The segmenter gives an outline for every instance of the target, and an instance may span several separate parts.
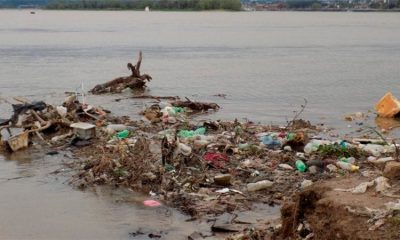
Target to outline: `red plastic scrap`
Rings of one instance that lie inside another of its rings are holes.
[[[207,162],[214,166],[215,167],[221,168],[224,167],[225,163],[225,162],[229,162],[230,159],[229,158],[227,155],[220,153],[214,153],[208,152],[203,155],[203,159]]]

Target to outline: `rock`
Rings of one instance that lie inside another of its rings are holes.
[[[330,172],[337,172],[337,170],[338,170],[336,166],[332,164],[327,165],[326,167],[329,171]]]
[[[305,159],[305,157],[304,153],[300,152],[296,152],[296,157],[303,159]]]
[[[293,170],[295,169],[291,166],[287,164],[279,164],[278,167],[285,170]]]
[[[197,232],[194,232],[190,235],[188,237],[189,240],[193,240],[204,239],[203,235],[199,232],[195,231]]]
[[[292,151],[292,150],[291,146],[285,146],[284,149],[286,151]]]
[[[301,184],[301,189],[304,189],[312,185],[314,183],[310,180],[304,180]]]
[[[383,192],[390,188],[391,187],[389,183],[389,179],[381,176],[379,177],[374,180],[376,184],[376,192]]]
[[[312,167],[308,167],[310,168],[308,169],[311,174],[316,174],[318,171],[318,167],[316,166],[310,166]]]
[[[391,179],[400,179],[400,162],[395,161],[391,161],[386,163],[383,173],[383,176],[388,178]]]
[[[312,166],[323,167],[323,162],[320,160],[309,160],[306,162],[307,166]]]
[[[221,175],[216,175],[214,178],[214,182],[219,185],[226,186],[230,185],[231,184],[231,180],[232,176],[229,174],[219,174]]]

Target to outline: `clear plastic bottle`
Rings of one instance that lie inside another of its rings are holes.
[[[262,180],[264,181],[260,181],[255,183],[251,183],[247,184],[247,190],[250,191],[256,191],[268,188],[272,186],[273,184],[274,183],[268,180]]]
[[[353,165],[353,164],[341,161],[337,161],[339,162],[336,162],[336,166],[342,169],[351,171],[355,171],[359,170],[359,166]]]

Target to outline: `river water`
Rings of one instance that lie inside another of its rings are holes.
[[[322,122],[339,129],[348,126],[342,119],[344,114],[359,111],[368,112],[387,90],[400,97],[399,79],[400,75],[400,18],[398,13],[360,13],[342,12],[338,13],[300,12],[185,12],[41,11],[31,14],[26,10],[0,10],[0,97],[10,100],[14,96],[21,96],[33,100],[42,100],[56,104],[61,102],[66,91],[74,91],[83,84],[85,91],[97,84],[128,74],[126,63],[135,61],[139,49],[145,54],[141,70],[152,75],[153,79],[146,93],[154,95],[177,95],[194,99],[217,102],[222,108],[219,112],[206,117],[229,119],[237,118],[265,122],[284,123],[303,102],[304,97],[309,102],[302,117],[317,123]],[[170,239],[178,239],[197,227],[184,222],[185,217],[168,209],[168,214],[154,210],[144,209],[140,203],[144,196],[131,193],[99,189],[83,192],[74,190],[61,179],[48,173],[60,167],[60,162],[66,160],[61,156],[51,158],[39,152],[0,157],[1,212],[0,239],[129,239],[129,233],[140,227],[171,230]],[[88,96],[87,101],[96,105],[100,104],[117,114],[134,116],[144,105],[143,101],[125,100],[118,103],[113,100],[119,96]],[[0,118],[9,117],[11,109],[10,105],[0,99]],[[117,200],[122,197],[136,199],[137,204],[121,204]],[[216,97],[215,94],[227,94],[226,98]]]

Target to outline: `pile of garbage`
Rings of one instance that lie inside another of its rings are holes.
[[[58,106],[49,105],[42,101],[31,102],[21,98],[13,98],[20,103],[12,104],[13,113],[10,118],[1,120],[0,128],[1,144],[3,150],[14,152],[29,147],[32,143],[41,144],[54,148],[59,147],[77,146],[85,144],[91,144],[87,141],[96,137],[96,128],[106,122],[117,122],[120,120],[109,115],[110,111],[87,104],[81,103],[76,94],[68,95],[63,104]]]
[[[251,210],[255,203],[279,205],[298,199],[298,194],[318,182],[332,178],[375,173],[374,179],[353,188],[339,188],[335,191],[362,193],[376,185],[377,193],[385,195],[396,196],[395,189],[390,186],[393,181],[400,179],[399,145],[377,133],[376,139],[369,136],[347,139],[332,139],[325,128],[315,126],[301,119],[294,119],[285,126],[262,125],[251,122],[227,121],[202,121],[194,119],[197,115],[219,110],[217,103],[194,102],[189,99],[183,101],[177,98],[151,105],[142,111],[143,118],[138,120],[112,116],[110,111],[80,102],[76,95],[69,95],[61,106],[54,106],[41,102],[31,102],[21,99],[16,99],[20,104],[12,104],[14,112],[11,117],[0,121],[0,130],[6,129],[9,137],[2,136],[2,147],[12,152],[28,147],[30,143],[42,144],[59,149],[68,147],[81,160],[74,163],[78,173],[71,180],[71,184],[81,188],[96,184],[105,184],[128,187],[150,195],[149,205],[159,206],[163,203],[177,208],[195,218],[210,216],[220,216],[226,213]],[[232,220],[228,223],[220,224],[216,220],[212,227],[212,231],[240,232],[237,239],[254,236],[259,239],[266,234],[266,229],[255,229]],[[282,226],[268,227],[270,233],[279,233]],[[305,236],[297,236],[304,239],[313,232],[309,228]],[[19,129],[19,134],[13,135],[15,129]],[[138,64],[136,71],[140,66],[141,56]]]
[[[286,126],[275,126],[258,124],[250,122],[228,121],[200,121],[192,119],[192,112],[216,111],[218,107],[190,107],[194,106],[218,106],[212,103],[189,104],[190,100],[183,104],[178,100],[151,105],[142,112],[144,119],[136,122],[128,119],[121,125],[110,125],[100,128],[103,135],[98,139],[95,146],[76,149],[75,154],[85,160],[80,166],[80,171],[72,181],[75,185],[83,188],[92,184],[109,184],[126,186],[150,195],[153,199],[175,207],[195,218],[207,216],[215,216],[236,211],[246,211],[251,209],[254,203],[275,204],[281,205],[294,199],[296,194],[323,180],[352,175],[359,175],[378,169],[382,169],[384,182],[389,183],[398,172],[391,170],[391,164],[397,164],[398,145],[388,139],[380,138],[370,138],[333,139],[326,136],[326,129],[312,125],[303,119],[295,120]],[[234,221],[221,227],[212,227],[213,231],[228,231],[238,232],[245,227]],[[273,227],[271,231],[280,231]]]

